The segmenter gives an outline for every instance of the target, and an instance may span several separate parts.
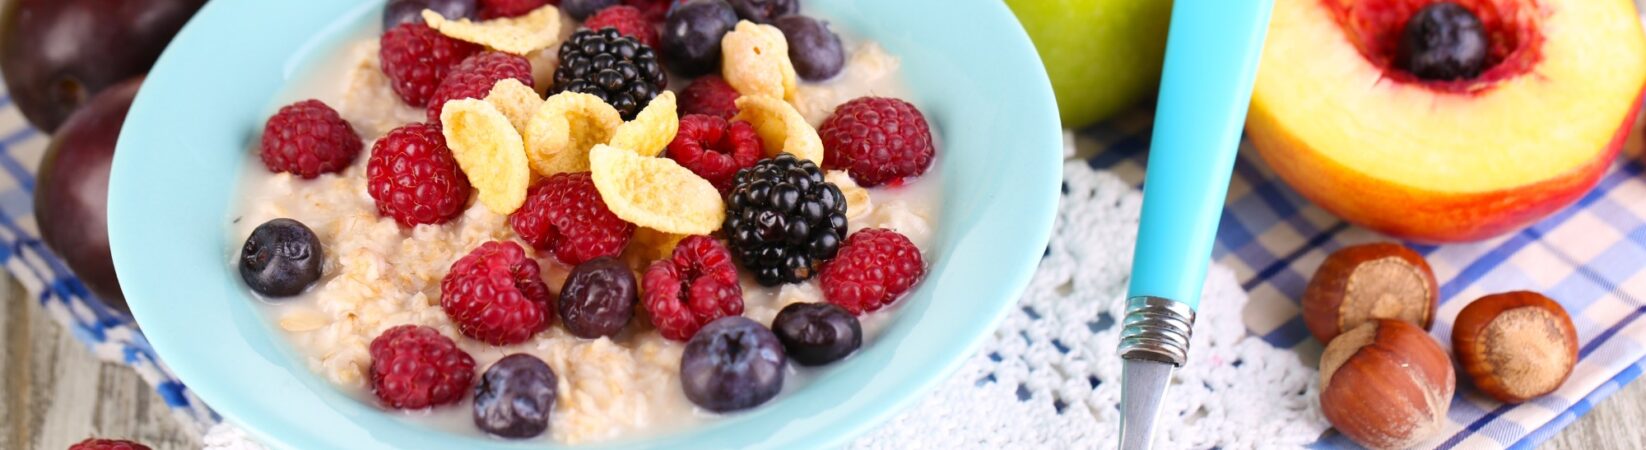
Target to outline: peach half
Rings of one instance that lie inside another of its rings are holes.
[[[1614,160],[1633,123],[1646,82],[1646,38],[1631,0],[1455,0],[1479,18],[1489,39],[1485,70],[1472,79],[1428,82],[1396,67],[1394,60],[1406,20],[1434,0],[1277,0],[1248,118],[1247,134],[1264,159],[1285,181],[1310,200],[1350,222],[1400,238],[1436,243],[1480,240],[1515,231],[1575,201],[1591,189]]]

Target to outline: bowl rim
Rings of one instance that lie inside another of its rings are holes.
[[[212,305],[203,299],[249,300],[244,290],[209,284],[197,290],[175,288],[180,284],[215,279],[239,287],[231,264],[235,251],[215,237],[204,247],[173,231],[175,212],[211,208],[178,200],[203,194],[188,192],[191,181],[165,176],[172,171],[208,166],[214,155],[195,162],[172,147],[187,148],[192,140],[183,120],[204,104],[240,105],[221,109],[228,116],[255,116],[259,128],[275,92],[252,95],[262,100],[227,100],[189,95],[196,89],[218,89],[198,71],[243,70],[234,60],[263,68],[276,63],[287,82],[303,67],[300,54],[328,44],[381,8],[376,0],[297,0],[285,2],[210,1],[178,35],[144,83],[120,136],[110,182],[109,215],[111,252],[133,313],[153,347],[176,375],[222,415],[270,445],[293,448],[374,448],[394,443],[414,447],[447,448],[460,445],[505,448],[542,447],[543,441],[510,442],[418,428],[348,397],[321,379],[270,338],[279,332],[263,314],[246,317],[247,305]],[[1020,197],[1009,204],[1010,214],[975,216],[982,225],[960,237],[939,224],[947,258],[934,264],[946,267],[965,257],[989,260],[964,262],[960,267],[997,266],[983,287],[977,279],[922,283],[915,295],[936,290],[978,297],[983,308],[966,316],[970,321],[947,325],[956,339],[934,348],[902,348],[915,325],[896,324],[855,358],[871,353],[882,366],[891,365],[890,356],[925,352],[927,365],[896,372],[888,381],[864,362],[827,370],[829,375],[864,383],[862,392],[878,386],[874,399],[857,392],[837,402],[852,412],[832,411],[783,418],[761,412],[781,404],[785,399],[690,430],[583,446],[591,448],[628,448],[646,445],[725,445],[782,448],[839,446],[903,410],[959,368],[1002,321],[1029,282],[1052,231],[1061,177],[1062,134],[1050,83],[1030,39],[1003,2],[817,0],[810,7],[825,11],[824,18],[863,17],[871,11],[922,11],[922,22],[965,21],[965,33],[994,38],[991,59],[980,72],[1000,71],[1019,84],[1005,88],[1017,97],[997,106],[1010,114],[994,115],[1012,126],[995,127],[1014,134],[1016,178],[998,187]],[[167,273],[165,267],[198,265],[209,253],[218,272]],[[295,50],[286,54],[221,54],[235,45]],[[227,178],[231,200],[240,189],[238,165],[234,174],[202,175],[211,180]],[[815,389],[785,395],[814,402],[836,400]],[[946,313],[925,300],[913,309],[905,299],[904,312]],[[299,415],[266,406],[270,400],[299,403]],[[195,308],[183,312],[170,306],[172,300]],[[244,162],[249,152],[236,150],[230,158]],[[700,435],[729,429],[734,437]],[[247,143],[256,130],[234,134]],[[911,33],[895,27],[876,29],[890,33]],[[902,34],[899,41],[915,42],[918,38]],[[977,251],[955,256],[953,249]],[[966,290],[943,285],[971,284]],[[262,373],[281,368],[288,373]]]

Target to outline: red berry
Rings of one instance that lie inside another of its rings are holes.
[[[429,326],[399,325],[384,331],[369,344],[370,361],[369,378],[373,393],[387,406],[397,409],[416,409],[457,402],[467,394],[473,380],[475,363],[471,356],[456,346],[452,340]]]
[[[923,174],[929,167],[935,152],[929,127],[921,112],[912,105],[899,99],[875,97],[862,97],[840,105],[818,130],[825,149],[825,169],[846,169],[854,180],[867,188]]]
[[[151,448],[145,445],[131,441],[125,440],[103,439],[89,438],[78,443],[71,445],[67,450],[151,450]]]
[[[667,148],[667,155],[694,173],[709,181],[724,195],[731,190],[734,178],[738,170],[755,165],[763,155],[762,143],[751,124],[742,121],[730,122],[717,116],[695,115],[680,117],[678,133]]]
[[[479,19],[484,20],[521,16],[547,4],[554,4],[558,6],[560,0],[479,0]]]
[[[530,187],[525,203],[509,217],[510,227],[524,240],[537,249],[550,251],[563,263],[574,266],[601,256],[616,256],[623,250],[635,230],[635,226],[614,215],[605,205],[588,172],[557,174]]]
[[[642,16],[648,21],[655,24],[662,23],[665,19],[671,7],[671,3],[677,1],[683,2],[685,0],[623,0],[623,4],[635,8],[640,11]],[[598,28],[589,27],[593,30]]]
[[[646,18],[641,10],[631,6],[619,5],[606,8],[599,11],[585,20],[584,26],[591,30],[598,30],[608,27],[615,28],[620,35],[632,37],[649,47],[658,49],[658,35],[653,23]]]
[[[703,326],[716,319],[741,315],[743,311],[742,291],[728,250],[722,243],[708,236],[695,235],[686,237],[676,246],[671,257],[654,262],[645,272],[642,283],[643,303],[650,315],[653,324],[665,338],[677,341],[687,341]]]
[[[368,194],[374,199],[380,215],[393,218],[403,226],[443,223],[463,212],[472,193],[471,185],[447,146],[439,126],[431,124],[408,124],[392,131],[375,143],[367,165]]]
[[[700,114],[716,116],[729,120],[739,112],[735,102],[741,95],[721,77],[717,75],[707,75],[694,80],[680,92],[679,103],[682,114]]]
[[[819,276],[821,288],[827,301],[843,308],[856,315],[874,311],[892,303],[909,290],[924,275],[924,264],[918,248],[904,236],[892,230],[880,229],[865,229],[852,234],[845,242],[836,257],[824,265]]]
[[[364,146],[363,142],[348,122],[342,119],[336,111],[318,100],[308,99],[283,107],[266,122],[261,142],[261,159],[271,172],[288,172],[306,179],[312,179],[323,173],[338,173],[350,166]]]
[[[441,82],[455,65],[482,49],[479,45],[444,36],[422,22],[401,24],[381,35],[379,55],[381,67],[395,93],[408,104],[419,107],[425,106]]]
[[[494,345],[507,345],[523,342],[539,331],[546,329],[552,319],[550,289],[541,277],[538,263],[528,257],[523,249],[513,242],[494,241],[483,244],[455,262],[441,283],[441,307],[465,336]]]
[[[441,110],[447,101],[468,98],[484,98],[496,83],[504,79],[513,78],[518,80],[528,87],[534,86],[530,62],[523,57],[495,51],[484,51],[473,55],[454,66],[434,92],[429,101],[427,111],[429,122],[439,123]]]

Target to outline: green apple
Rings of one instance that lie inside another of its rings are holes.
[[[1106,118],[1148,96],[1154,95],[1160,76],[1172,4],[1171,0],[1005,0],[1034,42],[1052,83],[1065,127],[1078,128]]]

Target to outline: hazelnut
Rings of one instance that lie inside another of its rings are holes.
[[[1347,247],[1330,254],[1310,280],[1302,300],[1303,316],[1308,329],[1322,343],[1330,342],[1337,335],[1372,319],[1395,319],[1411,323],[1426,330],[1431,326],[1438,302],[1438,285],[1430,267],[1419,254],[1401,245],[1390,243],[1374,243]]]
[[[1375,319],[1343,333],[1327,345],[1320,360],[1321,386],[1320,402],[1323,413],[1338,431],[1358,443],[1370,448],[1408,448],[1431,436],[1441,428],[1455,390],[1454,374],[1450,359],[1441,347],[1423,330],[1407,322],[1388,319]]]
[[[1466,306],[1456,319],[1452,335],[1453,345],[1463,369],[1482,392],[1506,403],[1519,403],[1554,391],[1564,382],[1574,367],[1578,354],[1578,339],[1573,323],[1561,305],[1545,296],[1534,292],[1519,291],[1485,296]]]

